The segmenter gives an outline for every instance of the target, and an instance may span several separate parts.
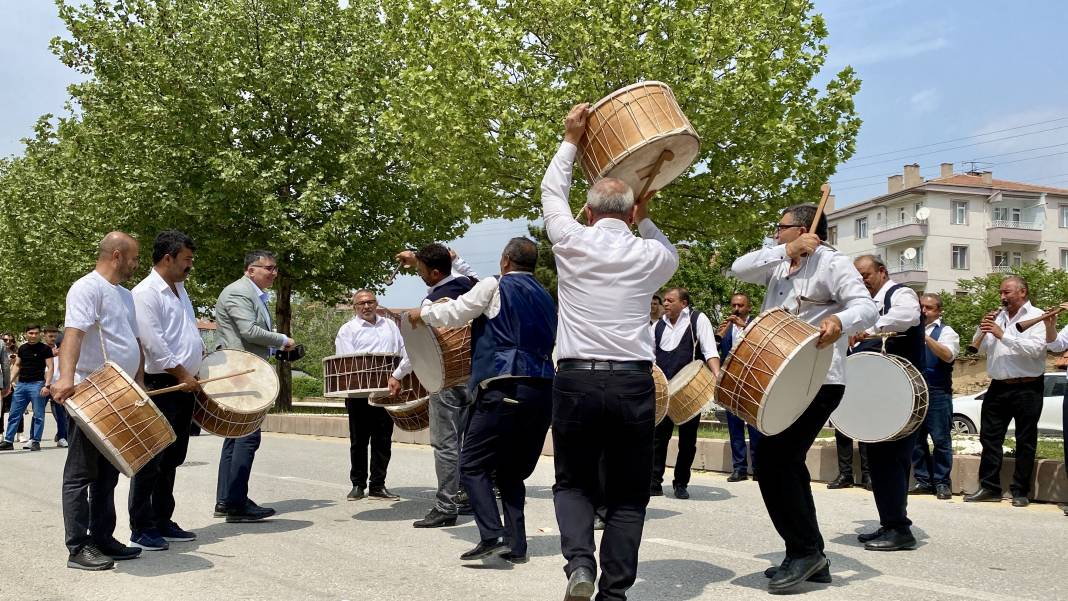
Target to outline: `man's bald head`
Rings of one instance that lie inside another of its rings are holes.
[[[587,205],[595,217],[607,216],[625,219],[630,215],[634,205],[634,194],[628,184],[618,178],[603,178],[592,186],[587,195]]]
[[[98,248],[97,270],[111,283],[118,284],[127,280],[137,271],[139,258],[139,243],[131,236],[121,231],[113,231],[106,235],[101,241]]]
[[[129,235],[120,231],[114,231],[107,234],[100,242],[98,248],[98,259],[105,259],[113,257],[117,250],[121,255],[126,256],[130,251],[138,246],[137,241]]]

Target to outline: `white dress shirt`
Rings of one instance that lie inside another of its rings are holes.
[[[176,282],[177,296],[156,270],[152,269],[147,277],[132,290],[138,327],[145,358],[145,373],[158,374],[181,365],[191,374],[196,375],[200,368],[204,349],[203,342],[198,330],[193,307],[182,282]]]
[[[920,323],[921,310],[917,293],[909,287],[905,286],[895,291],[891,297],[891,303],[890,308],[886,313],[879,316],[875,325],[867,330],[869,334],[888,332],[901,333]],[[873,298],[877,312],[881,312],[885,304],[885,296],[892,286],[898,285],[892,279],[888,279]]]
[[[399,380],[411,372],[412,368],[399,328],[394,321],[376,314],[374,323],[357,316],[341,326],[335,338],[335,351],[337,355],[371,353],[391,353],[400,356],[400,362],[391,375]]]
[[[515,271],[496,277],[490,277],[478,281],[472,289],[459,297],[448,302],[426,303],[421,307],[421,316],[427,324],[435,327],[454,328],[461,328],[482,314],[491,319],[499,314],[501,304],[499,290],[500,277],[506,277],[511,274],[530,274],[530,272]]]
[[[781,307],[794,314],[804,321],[817,327],[823,319],[832,315],[837,316],[842,325],[842,334],[834,344],[834,353],[830,369],[824,384],[846,384],[844,365],[849,336],[874,325],[878,317],[876,307],[859,274],[849,257],[824,245],[819,246],[811,256],[801,259],[798,269],[792,273],[784,244],[753,251],[737,259],[732,266],[731,273],[737,278],[750,283],[766,285],[767,289],[762,310]],[[797,310],[800,294],[809,299],[801,301],[799,314]]]
[[[937,342],[947,348],[951,354],[951,358],[949,362],[953,362],[958,357],[960,348],[960,342],[959,335],[949,325],[943,325]],[[943,322],[940,317],[933,322],[925,326],[925,335],[930,336],[935,326]]]
[[[131,378],[135,378],[141,363],[141,352],[138,340],[138,329],[133,298],[130,291],[121,286],[112,284],[95,270],[76,281],[67,292],[65,326],[85,332],[76,366],[74,379],[76,384],[101,367],[105,361],[101,345],[101,329],[107,353],[107,359],[116,364]]]
[[[674,325],[666,314],[659,320],[665,323],[665,327],[659,346],[661,350],[669,352],[677,348],[685,334],[690,327],[691,317],[691,309],[685,306]],[[695,326],[696,342],[699,342],[706,361],[710,359],[719,357],[718,351],[711,322],[705,313],[700,313]],[[658,325],[654,324],[652,330],[655,338],[655,329]]]
[[[649,327],[649,303],[653,294],[671,278],[678,266],[678,256],[674,247],[649,218],[637,225],[642,238],[635,237],[627,224],[619,219],[601,218],[593,226],[584,226],[574,219],[567,200],[571,188],[573,165],[577,150],[575,145],[564,141],[553,158],[541,183],[544,225],[555,255],[558,275],[559,319],[557,341],[558,359],[633,360],[650,361],[654,359],[654,343]]]
[[[1066,326],[1060,330],[1054,340],[1047,345],[1048,350],[1055,353],[1062,353],[1068,350],[1068,326]],[[1035,326],[1035,328],[1044,327],[1041,323]]]
[[[979,346],[979,352],[986,355],[988,375],[993,379],[1000,380],[1013,378],[1042,376],[1045,371],[1046,347],[1044,326],[1039,324],[1021,333],[1015,327],[1015,323],[1041,316],[1043,312],[1035,307],[1028,301],[1010,319],[1007,310],[1001,310],[994,321],[1005,331],[1000,340],[991,334],[984,335]],[[980,332],[977,327],[976,336]]]

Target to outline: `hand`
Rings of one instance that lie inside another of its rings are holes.
[[[6,397],[11,394],[12,390],[10,385],[2,390],[2,392],[0,392],[0,396]]]
[[[731,324],[731,320],[729,319],[724,320],[717,330],[717,335],[722,338],[724,336],[725,336]]]
[[[449,248],[450,259],[454,261],[456,260],[458,255],[457,255],[456,251],[451,248]]]
[[[655,190],[647,192],[643,197],[636,200],[632,212],[632,223],[637,224],[643,220],[649,218],[649,205],[656,192]]]
[[[44,386],[40,389],[39,394],[39,396],[44,397],[48,397],[50,393],[50,387],[48,386]]]
[[[287,337],[282,349],[287,351],[292,350],[296,347],[296,342],[291,338]]]
[[[388,384],[389,394],[390,397],[396,397],[400,395],[402,390],[401,382],[394,377],[390,376],[388,380]]]
[[[1004,330],[993,320],[984,318],[979,327],[980,331],[994,335],[999,341],[1004,336]]]
[[[413,328],[417,328],[424,323],[421,314],[421,309],[418,308],[414,309],[410,309],[407,313],[407,317],[409,322]]]
[[[201,386],[194,375],[185,370],[182,375],[177,378],[179,383],[180,384],[185,386],[184,390],[195,394],[201,392]]]
[[[842,331],[842,325],[840,320],[836,315],[831,315],[821,321],[819,326],[820,332],[820,336],[817,342],[817,348],[824,348],[829,345],[834,343],[841,335]]]
[[[54,401],[63,406],[64,401],[72,395],[74,391],[73,375],[69,376],[62,374],[59,380],[58,380],[51,386],[52,396]]]
[[[585,132],[588,116],[589,103],[580,103],[573,106],[569,112],[565,120],[565,130],[564,141],[577,145],[580,141]]]
[[[798,238],[786,245],[786,253],[792,259],[798,259],[804,256],[811,255],[820,244],[820,238],[812,233],[800,234]]]
[[[395,259],[404,266],[409,267],[413,267],[416,265],[417,261],[414,251],[408,250],[404,250],[395,255]]]

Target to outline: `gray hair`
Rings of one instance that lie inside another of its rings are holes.
[[[864,261],[870,261],[877,271],[887,271],[885,263],[877,256],[870,254],[866,254],[857,257],[854,261],[855,265]]]
[[[634,205],[634,194],[630,187],[624,181],[614,178],[603,178],[590,188],[587,194],[587,205],[594,215],[614,215],[625,216],[629,215]]]
[[[1011,281],[1017,284],[1018,288],[1022,289],[1025,295],[1029,295],[1029,288],[1027,283],[1025,279],[1018,275],[1010,275],[1004,278],[1003,278],[1001,283],[1005,283]]]
[[[524,237],[511,238],[501,254],[508,258],[513,266],[517,269],[522,271],[533,272],[536,267],[538,255],[538,249],[536,243],[529,239]]]
[[[929,299],[935,303],[937,309],[941,311],[943,308],[943,304],[942,300],[941,295],[933,293],[925,293],[921,295],[921,299],[924,298]]]

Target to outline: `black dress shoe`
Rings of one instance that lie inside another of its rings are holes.
[[[94,571],[110,569],[114,567],[114,561],[102,553],[98,548],[91,544],[84,546],[76,553],[69,556],[67,564],[68,568]]]
[[[872,491],[872,484],[871,479],[869,474],[863,474],[860,482],[860,486],[868,491]]]
[[[972,494],[964,496],[963,501],[966,502],[1000,502],[1002,498],[1001,494],[985,488],[980,488],[978,491]]]
[[[371,487],[368,493],[368,498],[380,500],[399,500],[400,497],[394,494],[383,486],[381,487]]]
[[[935,494],[935,487],[929,484],[915,483],[908,491],[909,494]]]
[[[240,509],[230,509],[226,516],[226,523],[243,523],[258,522],[272,516],[276,513],[274,509],[261,507],[250,502],[246,506]]]
[[[885,535],[878,539],[865,543],[865,549],[875,551],[889,551],[910,550],[915,548],[916,544],[916,539],[909,530],[890,530]]]
[[[828,489],[840,489],[849,488],[854,486],[854,480],[852,476],[844,476],[840,474],[840,475],[826,485]]]
[[[663,496],[664,492],[663,491],[662,485],[658,484],[650,484],[650,496]]]
[[[743,471],[735,470],[728,476],[727,481],[730,482],[735,482],[747,480],[748,478],[747,474]]]
[[[105,555],[114,560],[128,560],[136,558],[140,556],[142,552],[141,548],[125,546],[114,538],[106,543],[96,545],[97,548]]]
[[[831,575],[829,569],[830,562],[828,561],[826,567],[816,572],[806,580],[809,582],[828,584],[832,582]],[[771,566],[764,571],[764,576],[769,579],[773,578],[780,569],[789,564],[791,558],[787,557],[780,566]]]
[[[674,485],[674,494],[675,498],[685,500],[690,498],[690,494],[688,493],[687,486],[683,485]]]
[[[413,523],[414,528],[429,528],[446,527],[455,525],[457,520],[457,515],[445,513],[433,508],[424,518]]]
[[[363,486],[353,486],[349,493],[347,495],[347,500],[353,501],[363,499],[365,495],[365,490]]]
[[[768,585],[769,592],[773,594],[783,594],[789,592],[828,566],[828,560],[821,554],[817,553],[801,558],[791,558],[789,562],[784,561],[784,565],[775,573]]]
[[[1020,496],[1014,495],[1012,498],[1012,507],[1027,507],[1029,504],[1029,500],[1027,496]]]
[[[228,510],[226,503],[220,502],[215,505],[214,510],[213,516],[219,518],[227,516]]]
[[[14,450],[14,446],[12,442],[10,442],[5,440],[0,442],[0,451]],[[96,568],[99,569],[105,569],[103,568]],[[85,569],[90,569],[88,568],[82,568]]]
[[[460,559],[465,561],[482,559],[494,555],[499,555],[503,553],[510,553],[510,546],[500,537],[492,539],[482,540],[472,549],[460,555]]]
[[[594,595],[594,580],[592,571],[585,567],[578,567],[570,575],[565,593],[564,601],[587,601]]]
[[[526,554],[520,555],[511,552],[507,552],[500,555],[500,557],[509,562],[515,564],[524,564],[529,562],[529,558]]]
[[[952,498],[952,491],[949,485],[945,484],[937,484],[935,488],[935,494],[937,499],[942,500],[947,500]]]
[[[886,535],[888,531],[886,528],[880,527],[875,531],[870,533],[866,533],[858,534],[857,536],[858,542],[865,543],[879,539]]]

